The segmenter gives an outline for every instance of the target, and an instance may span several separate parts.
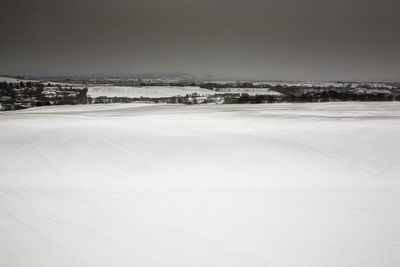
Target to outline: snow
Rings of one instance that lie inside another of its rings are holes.
[[[389,90],[383,89],[370,89],[362,88],[358,88],[354,90],[358,93],[376,94],[382,93],[383,94],[389,94],[393,93]]]
[[[226,87],[228,88],[219,88],[217,92],[221,94],[222,93],[238,93],[243,94],[241,93],[246,93],[250,95],[269,95],[278,96],[282,95],[281,93],[267,89],[268,88],[233,88],[235,87],[230,88]]]
[[[194,86],[179,87],[177,86],[145,86],[141,87],[129,86],[96,86],[92,87],[89,87],[87,95],[94,98],[103,96],[110,97],[129,97],[133,98],[148,97],[164,97],[183,96],[190,95],[196,93],[200,96],[211,96],[216,94],[233,93],[247,93],[250,95],[281,95],[280,93],[270,90],[266,88],[222,88],[217,91],[210,90]]]
[[[272,266],[400,266],[400,103],[335,103],[313,104],[211,105],[170,105],[122,104],[43,107],[0,113],[0,266]]]
[[[205,89],[195,86],[177,87],[179,86],[145,86],[141,87],[131,86],[94,86],[88,88],[88,92],[87,95],[94,98],[102,96],[111,97],[128,97],[132,98],[149,97],[164,97],[183,96],[190,95],[196,93],[201,96],[206,96],[215,94],[215,92],[211,90]]]

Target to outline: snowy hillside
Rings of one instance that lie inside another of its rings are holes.
[[[0,266],[185,266],[360,266],[400,266],[400,103],[337,103],[318,104],[206,105],[155,105],[137,104],[55,106],[0,113]]]
[[[280,93],[264,88],[221,88],[217,91],[210,90],[194,86],[179,87],[177,86],[144,86],[140,87],[128,86],[94,86],[88,88],[88,96],[93,98],[102,96],[113,97],[129,97],[133,98],[146,97],[164,97],[183,96],[190,95],[196,93],[200,96],[210,96],[215,94],[232,93],[246,93],[250,95],[281,95]]]
[[[127,86],[96,86],[92,87],[89,87],[87,95],[94,98],[102,96],[111,97],[127,97],[131,98],[150,97],[164,97],[183,96],[190,95],[196,93],[201,96],[207,96],[212,95],[215,93],[214,91],[193,86],[182,87],[170,86],[145,86],[141,87]]]
[[[277,96],[282,95],[281,93],[267,89],[268,88],[234,88],[228,87],[226,88],[218,88],[218,93],[238,93],[243,94],[241,93],[246,93],[250,95],[272,95]]]

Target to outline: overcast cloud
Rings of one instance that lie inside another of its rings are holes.
[[[0,28],[1,32],[0,51],[0,73],[9,74],[64,75],[162,73],[186,72],[198,75],[209,74],[222,78],[314,80],[400,80],[400,0],[337,0],[333,1],[315,0],[249,0],[245,1],[229,0],[138,0],[115,0],[111,1],[77,0],[70,1],[62,0],[4,0],[1,5]]]

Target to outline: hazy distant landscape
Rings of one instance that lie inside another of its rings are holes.
[[[247,81],[221,81],[195,80],[181,77],[169,78],[71,78],[66,77],[49,79],[42,78],[30,79],[18,77],[0,77],[0,111],[15,110],[39,106],[111,103],[153,103],[176,104],[233,104],[290,103],[330,102],[345,101],[400,101],[400,83],[394,82],[345,82],[341,81],[329,82]]]

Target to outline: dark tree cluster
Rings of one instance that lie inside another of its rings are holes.
[[[344,92],[340,92],[333,90],[328,91],[324,91],[320,93],[305,93],[296,95],[292,94],[288,96],[282,97],[281,102],[305,103],[306,102],[321,102],[344,101],[364,101],[362,102],[371,101],[400,101],[400,94],[371,93],[362,93]]]
[[[50,84],[45,85],[45,84],[38,82],[32,82],[28,81],[26,82],[13,83],[3,82],[0,83],[0,110],[11,110],[20,109],[38,106],[49,105],[78,104],[87,104],[87,89],[78,89],[70,87],[62,87],[61,85],[53,86]],[[46,87],[51,87],[51,91],[45,91]]]
[[[266,103],[275,103],[276,101],[275,97],[271,95],[256,95],[252,96],[246,93],[244,93],[238,98],[236,103],[240,104],[247,103],[253,104]]]

